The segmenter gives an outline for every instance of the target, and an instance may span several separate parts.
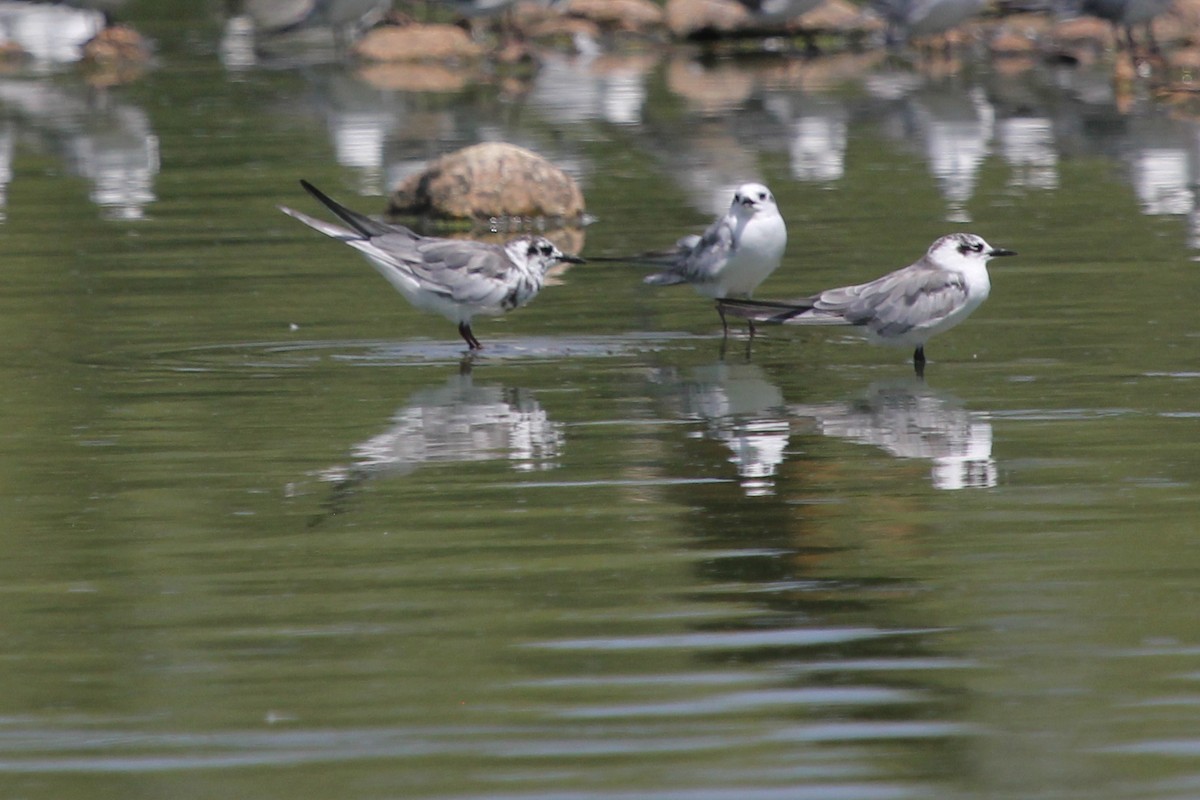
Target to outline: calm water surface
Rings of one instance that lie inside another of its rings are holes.
[[[143,25],[159,42],[158,64],[130,83],[96,90],[74,66],[39,65],[0,76],[4,263],[0,563],[0,796],[17,798],[240,797],[276,798],[1188,798],[1200,795],[1200,549],[1195,546],[1200,481],[1196,191],[1200,127],[1141,83],[1119,95],[1106,71],[986,63],[916,67],[873,55],[698,61],[686,50],[587,59],[552,54],[526,84],[447,72],[438,91],[411,90],[426,74],[357,71],[325,58],[230,58],[215,13],[182,27],[147,14]],[[379,211],[389,183],[441,152],[489,138],[527,144],[581,179],[596,223],[573,235],[587,256],[661,246],[707,222],[737,182],[762,178],[774,189],[792,234],[786,261],[759,294],[788,297],[906,264],[941,233],[967,228],[1022,254],[993,268],[993,296],[968,324],[932,342],[926,381],[915,380],[904,352],[873,348],[841,332],[781,330],[723,345],[711,305],[687,290],[650,290],[625,266],[577,266],[521,313],[475,327],[489,349],[468,370],[452,324],[410,310],[357,256],[277,213],[276,203],[315,211],[295,181],[304,176],[365,211]]]

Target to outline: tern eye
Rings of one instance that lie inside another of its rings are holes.
[[[977,241],[970,243],[964,243],[960,245],[959,250],[961,253],[965,254],[969,252],[980,253],[982,252],[984,248],[982,243]]]

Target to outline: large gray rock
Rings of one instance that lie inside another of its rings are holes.
[[[494,217],[543,217],[566,222],[578,222],[584,214],[583,194],[572,177],[536,153],[508,143],[481,143],[446,155],[432,163],[422,172],[412,175],[393,191],[389,199],[389,215],[417,215],[454,219],[476,219]]]

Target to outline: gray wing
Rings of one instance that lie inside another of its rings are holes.
[[[424,290],[458,302],[478,304],[497,301],[513,287],[513,267],[503,248],[497,245],[471,241],[388,234],[371,238],[361,250],[374,250],[376,260],[385,259],[388,268],[406,273],[418,281]]]
[[[916,328],[935,325],[967,300],[967,289],[961,276],[952,272],[914,265],[868,283],[825,291],[815,298],[811,311],[791,321],[810,324],[847,324],[863,326],[884,337],[900,336]]]
[[[733,226],[727,215],[714,221],[701,236],[689,236],[679,240],[674,262],[667,270],[647,277],[644,282],[655,284],[702,283],[714,280],[719,272],[725,265],[734,249]]]

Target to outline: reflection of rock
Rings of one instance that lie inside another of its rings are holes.
[[[443,156],[421,172],[406,179],[391,195],[389,213],[400,215],[424,215],[443,218],[538,217],[577,221],[584,212],[583,194],[572,177],[534,152],[507,143],[489,142],[472,146]]]
[[[551,420],[530,391],[493,385],[476,386],[468,373],[452,376],[445,385],[418,391],[395,413],[387,430],[355,446],[352,464],[332,467],[320,473],[324,480],[339,483],[386,474],[407,474],[423,464],[508,460],[513,469],[524,471],[557,468],[565,439],[562,424]]]
[[[480,74],[475,67],[430,63],[377,62],[363,65],[356,73],[362,80],[374,88],[386,91],[413,92],[458,92],[477,80]]]
[[[985,415],[964,410],[959,399],[933,391],[921,380],[873,384],[862,399],[850,402],[791,407],[794,416],[812,418],[820,434],[878,447],[899,458],[932,459],[931,481],[936,489],[952,489],[991,487],[997,482],[997,468],[992,456],[992,428]]]
[[[368,32],[354,47],[355,54],[365,60],[381,62],[424,61],[460,61],[477,59],[483,55],[483,48],[473,40],[467,32],[458,26],[443,24],[414,24],[404,25],[386,25],[377,27]]]
[[[668,65],[666,77],[668,87],[673,94],[683,97],[701,113],[712,114],[726,112],[744,105],[756,88],[756,75],[750,70],[741,68],[735,63],[722,63],[711,68],[682,54],[672,58]]]
[[[774,488],[773,478],[784,459],[790,427],[780,389],[766,378],[760,367],[747,363],[728,363],[723,361],[691,370],[686,378],[678,381],[677,389],[682,415],[706,423],[706,436],[724,444],[732,453],[729,459],[736,467],[747,496],[772,495]]]

